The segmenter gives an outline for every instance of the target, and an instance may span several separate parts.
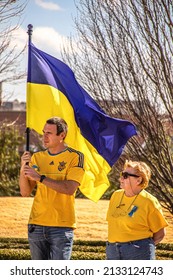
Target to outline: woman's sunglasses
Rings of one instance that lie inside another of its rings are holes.
[[[129,176],[134,177],[141,177],[135,174],[133,174],[126,172],[121,172],[120,175],[120,177],[123,177],[123,179],[127,179]]]

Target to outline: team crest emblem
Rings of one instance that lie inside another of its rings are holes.
[[[59,162],[58,170],[60,171],[64,170],[66,166],[66,162],[62,161],[63,162]]]
[[[39,171],[39,167],[36,165],[32,165],[32,168],[36,170],[34,171]]]

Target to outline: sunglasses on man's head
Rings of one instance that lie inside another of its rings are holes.
[[[134,177],[141,177],[135,174],[133,174],[126,172],[121,172],[120,175],[120,177],[124,177],[122,178],[127,179],[129,176]]]

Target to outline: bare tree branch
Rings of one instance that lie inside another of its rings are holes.
[[[18,50],[17,45],[12,45],[13,39],[12,34],[19,28],[22,19],[22,15],[28,2],[28,0],[23,1],[23,3],[16,1],[9,0],[7,1],[0,1],[0,23],[1,27],[0,34],[0,83],[7,82],[12,82],[14,83],[25,77],[26,73],[20,68],[20,64],[23,58],[24,52],[26,46],[24,46],[22,50]],[[18,20],[17,24],[14,24],[14,17],[15,19],[15,23],[17,19]]]
[[[78,80],[85,88],[101,105],[108,113],[115,117],[119,117],[133,121],[136,125],[138,129],[138,136],[131,139],[128,143],[124,153],[118,161],[113,169],[117,172],[121,169],[125,158],[128,158],[145,161],[151,167],[153,175],[150,184],[152,190],[164,204],[164,206],[173,214],[173,126],[172,128],[173,115],[172,111],[173,105],[173,2],[170,0],[115,0],[80,0],[80,6],[76,5],[78,11],[78,15],[75,21],[78,36],[74,41],[78,46],[78,51],[76,52],[73,44],[74,40],[71,40],[72,56],[63,49],[63,57],[74,70]]]

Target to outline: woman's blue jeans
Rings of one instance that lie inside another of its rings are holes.
[[[106,256],[107,260],[154,260],[155,258],[155,247],[154,242],[152,238],[146,238],[148,239],[136,240],[138,241],[124,242],[116,242],[112,243],[108,242],[106,244]]]
[[[72,228],[58,227],[42,226],[29,224],[28,227],[28,238],[32,260],[69,260],[71,256],[73,243],[73,238],[74,234]]]

